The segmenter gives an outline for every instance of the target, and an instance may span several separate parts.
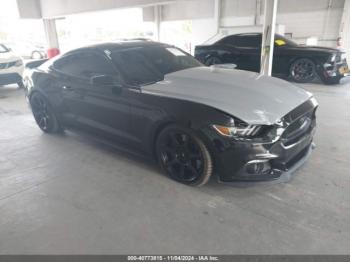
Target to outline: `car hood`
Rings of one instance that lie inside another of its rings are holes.
[[[274,123],[301,104],[311,98],[311,93],[305,91],[283,80],[246,71],[208,67],[197,67],[176,72],[166,75],[164,80],[150,85],[144,86],[140,89],[144,93],[190,101],[207,105],[225,112],[242,120],[250,124],[264,124],[269,125]]]
[[[340,52],[340,50],[333,48],[317,46],[298,46],[297,49],[302,50],[314,52],[322,52],[332,54]]]
[[[11,52],[0,53],[0,63],[9,62],[15,61],[21,59],[21,58],[17,56],[12,52],[10,51]]]

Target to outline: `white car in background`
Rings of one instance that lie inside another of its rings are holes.
[[[25,42],[17,41],[19,42],[6,42],[5,45],[19,55],[25,59],[41,59],[46,58],[46,51],[44,45],[35,43]]]
[[[3,44],[0,44],[0,86],[5,85],[12,84],[16,83],[21,89],[23,87],[22,74],[23,74],[24,66],[22,58],[14,54],[11,49],[10,49]]]

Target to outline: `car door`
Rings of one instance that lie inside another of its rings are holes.
[[[273,70],[272,68],[273,75],[278,76],[284,76],[289,75],[289,69],[291,62],[292,59],[294,55],[290,48],[284,39],[277,35],[275,37],[274,49],[273,64]]]
[[[86,80],[79,77],[79,72],[82,64],[80,60],[81,56],[79,52],[71,55],[66,55],[59,59],[54,62],[51,68],[54,76],[55,76],[53,84],[59,92],[60,96],[61,112],[61,116],[65,124],[71,126],[78,126],[77,117],[84,107],[83,103],[83,99],[85,95],[86,91],[88,87]]]
[[[130,135],[130,108],[122,82],[118,82],[119,74],[112,64],[104,55],[97,52],[87,51],[71,55],[64,68],[61,68],[61,72],[67,76],[62,81],[62,96],[64,104],[67,108],[67,114],[71,120],[73,119],[74,125],[84,130],[109,139],[117,140],[124,143],[128,143],[134,138]],[[113,84],[93,84],[92,79],[99,76],[108,76],[116,82]]]
[[[251,34],[253,35],[240,35],[236,37],[235,41],[235,45],[240,51],[240,64],[239,62],[240,67],[239,69],[257,72],[261,71],[260,70],[261,48],[261,35],[255,34]]]
[[[240,60],[240,50],[236,47],[234,43],[235,43],[236,35],[232,35],[224,38],[215,43],[212,47],[216,52],[216,54],[222,63],[226,64],[230,63],[232,64],[236,64],[239,68]]]

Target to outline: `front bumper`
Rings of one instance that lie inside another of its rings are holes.
[[[17,61],[15,60],[16,61],[11,61],[5,62],[0,64],[0,85],[5,85],[10,84],[17,83],[22,81],[22,77],[24,69],[24,65],[16,66],[13,64]]]
[[[292,172],[303,164],[307,159],[313,147],[313,139],[316,129],[316,124],[315,113],[317,106],[316,100],[309,100],[285,116],[279,125],[275,126],[270,132],[270,136],[262,141],[254,140],[235,140],[227,138],[213,141],[213,147],[215,157],[216,171],[218,173],[220,182],[244,181],[259,181],[276,180],[282,177],[290,176]],[[297,127],[300,123],[300,128]]]
[[[6,85],[11,84],[18,83],[22,81],[22,76],[20,74],[16,73],[8,73],[6,74],[0,74],[0,86],[2,85]]]
[[[333,63],[327,63],[323,65],[322,71],[321,73],[323,78],[328,79],[337,78],[339,79],[343,77],[348,76],[350,71],[349,70],[348,64],[345,58],[341,60],[339,58],[339,60]]]

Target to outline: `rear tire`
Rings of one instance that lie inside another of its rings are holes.
[[[52,108],[49,104],[47,100],[44,96],[37,92],[30,96],[30,103],[35,121],[41,130],[46,133],[59,133],[63,130],[57,119],[57,118]]]
[[[213,163],[212,158],[207,147],[199,137],[191,130],[187,128],[183,128],[175,125],[171,125],[162,130],[158,136],[156,143],[156,153],[157,159],[161,167],[170,178],[181,183],[192,186],[202,186],[208,182],[213,172]]]

